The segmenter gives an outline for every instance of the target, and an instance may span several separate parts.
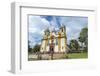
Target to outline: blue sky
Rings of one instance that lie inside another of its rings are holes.
[[[81,31],[81,29],[88,26],[88,17],[84,17],[74,16],[41,16],[29,15],[29,20],[28,18],[29,24],[29,29],[28,34],[29,32],[29,38],[28,38],[30,42],[30,46],[32,47],[36,44],[41,44],[41,40],[44,33],[44,30],[48,28],[51,30],[55,28],[55,30],[59,30],[59,28],[63,25],[67,26],[66,27],[67,41],[69,45],[71,39],[78,39],[80,31]]]

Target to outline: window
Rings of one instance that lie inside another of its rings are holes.
[[[63,29],[62,27],[62,31],[63,33]]]
[[[43,46],[42,49],[43,51]]]

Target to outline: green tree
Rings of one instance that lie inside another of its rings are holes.
[[[87,51],[88,45],[88,28],[86,27],[87,28],[83,28],[80,33],[80,35],[78,39],[81,43],[81,46],[83,51]]]
[[[31,53],[32,52],[32,48],[30,46],[30,41],[28,41],[28,52]]]
[[[71,40],[70,43],[70,48],[73,52],[74,51],[78,52],[79,50],[79,44],[77,40]]]
[[[33,48],[32,51],[35,53],[40,51],[40,45],[36,44]]]

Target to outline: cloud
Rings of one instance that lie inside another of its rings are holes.
[[[62,24],[66,26],[66,31],[67,37],[68,41],[67,39],[68,43],[69,43],[71,39],[78,39],[80,31],[81,31],[81,29],[88,26],[88,18],[86,17],[80,17],[76,16],[78,17],[70,16],[65,16],[67,17],[63,16],[38,16],[30,15],[29,18],[29,41],[31,41],[31,46],[33,46],[38,43],[39,45],[41,42],[41,40],[44,33],[44,30],[48,28],[51,30],[56,29],[54,30],[59,30],[60,26],[61,28],[61,24]]]
[[[69,43],[71,39],[78,39],[80,31],[81,31],[81,29],[88,26],[88,18],[86,17],[76,17],[72,16],[69,16],[65,17],[61,17],[61,23],[63,23],[66,27],[67,37],[68,41],[67,39],[68,43]]]
[[[29,16],[29,28],[30,28],[34,29],[33,28],[37,29],[35,28],[40,29],[38,31],[46,28],[50,25],[48,21],[46,19],[42,18],[39,16]]]
[[[41,18],[40,16],[34,16],[30,15],[29,18],[29,37],[30,45],[33,46],[36,44],[40,43],[42,38],[42,36],[44,33],[44,29],[46,29],[48,27],[49,23],[45,18]]]

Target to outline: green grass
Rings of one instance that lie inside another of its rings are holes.
[[[84,58],[88,58],[88,53],[71,53],[73,54],[69,54],[65,55],[68,56],[68,59],[77,59]]]

